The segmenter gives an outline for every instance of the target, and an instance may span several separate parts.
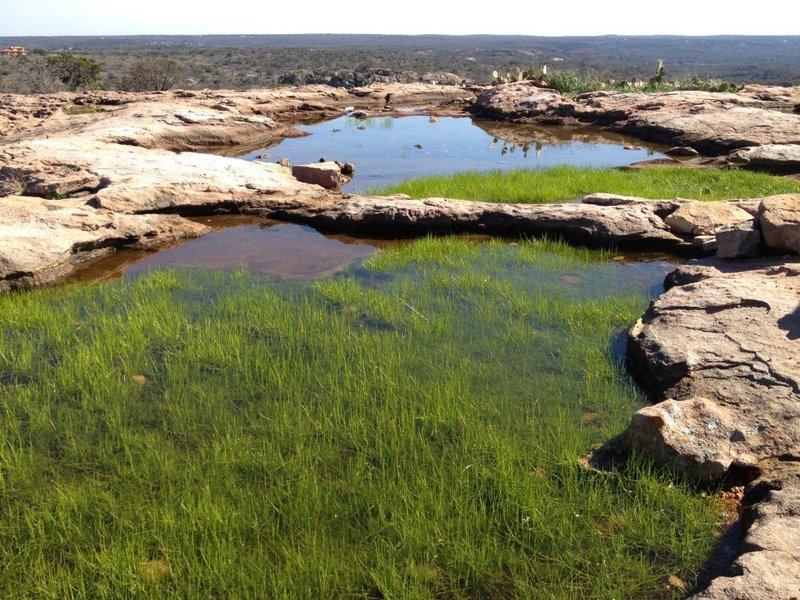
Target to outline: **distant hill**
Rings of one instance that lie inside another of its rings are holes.
[[[599,72],[609,77],[630,78],[651,76],[659,59],[664,59],[669,75],[722,79],[737,83],[748,82],[779,84],[800,84],[800,36],[714,36],[708,37],[650,36],[548,37],[479,35],[463,36],[429,35],[410,36],[384,35],[301,34],[295,35],[117,36],[77,37],[0,37],[0,47],[14,45],[47,52],[65,50],[89,56],[104,63],[111,85],[119,78],[119,71],[130,57],[150,53],[165,54],[187,63],[187,72],[191,81],[202,87],[243,87],[275,84],[282,71],[372,68],[419,71],[450,71],[479,81],[488,79],[492,71],[530,65]]]

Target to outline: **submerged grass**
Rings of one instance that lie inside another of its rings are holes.
[[[609,476],[584,472],[575,461],[591,444],[617,435],[643,400],[627,380],[610,342],[643,311],[648,299],[642,285],[621,275],[626,266],[602,262],[598,254],[542,241],[479,245],[443,238],[383,252],[347,275],[311,284],[280,284],[244,273],[154,272],[133,281],[0,297],[0,592],[2,598],[645,598],[681,595],[665,583],[671,574],[691,581],[715,539],[715,504],[639,458]]]
[[[375,194],[407,194],[414,198],[443,197],[492,202],[541,203],[573,200],[592,193],[603,192],[657,199],[686,198],[700,200],[712,200],[760,197],[775,194],[800,192],[800,181],[747,171],[733,170],[670,168],[628,170],[581,168],[565,166],[550,169],[459,173],[454,175],[430,177],[412,180],[371,192]]]

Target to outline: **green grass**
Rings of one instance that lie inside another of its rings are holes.
[[[677,197],[700,200],[711,200],[758,197],[775,194],[800,192],[800,181],[758,173],[735,170],[668,168],[628,170],[581,168],[565,166],[549,169],[458,173],[454,175],[430,177],[412,180],[370,192],[375,195],[402,193],[414,198],[443,197],[494,202],[543,203],[578,199],[585,195],[598,192],[613,193],[655,199],[671,199]]]
[[[309,284],[278,283],[244,273],[156,272],[132,281],[0,296],[0,598],[663,598],[681,595],[665,584],[669,574],[691,580],[716,538],[715,500],[697,496],[689,486],[638,458],[614,474],[600,475],[579,469],[575,459],[593,444],[619,434],[643,399],[628,382],[610,344],[647,306],[646,284],[630,278],[642,270],[605,262],[602,255],[546,242],[478,245],[448,239],[423,241],[382,253],[344,276]]]

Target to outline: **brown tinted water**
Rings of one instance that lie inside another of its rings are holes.
[[[123,250],[75,272],[70,278],[70,282],[130,278],[151,270],[163,268],[198,268],[210,270],[231,270],[242,268],[254,273],[299,280],[314,279],[329,276],[374,253],[381,248],[403,243],[391,240],[359,238],[342,235],[323,235],[310,227],[279,222],[257,217],[228,215],[192,219],[212,227],[214,231],[200,238],[179,241],[154,250]]]

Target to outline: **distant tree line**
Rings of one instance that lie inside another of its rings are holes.
[[[661,58],[669,68],[669,77],[682,80],[722,80],[735,83],[800,84],[800,36],[765,37],[749,36],[682,37],[676,36],[539,38],[524,36],[471,36],[276,35],[270,36],[146,36],[47,38],[0,38],[0,45],[23,45],[32,53],[26,59],[0,55],[0,91],[46,91],[89,88],[153,90],[177,87],[192,89],[242,89],[275,86],[285,82],[328,81],[350,86],[368,80],[380,71],[388,71],[405,81],[432,72],[448,72],[475,82],[491,82],[493,72],[514,73],[518,69],[541,68],[546,64],[551,72],[578,73],[586,81],[647,81]]]

